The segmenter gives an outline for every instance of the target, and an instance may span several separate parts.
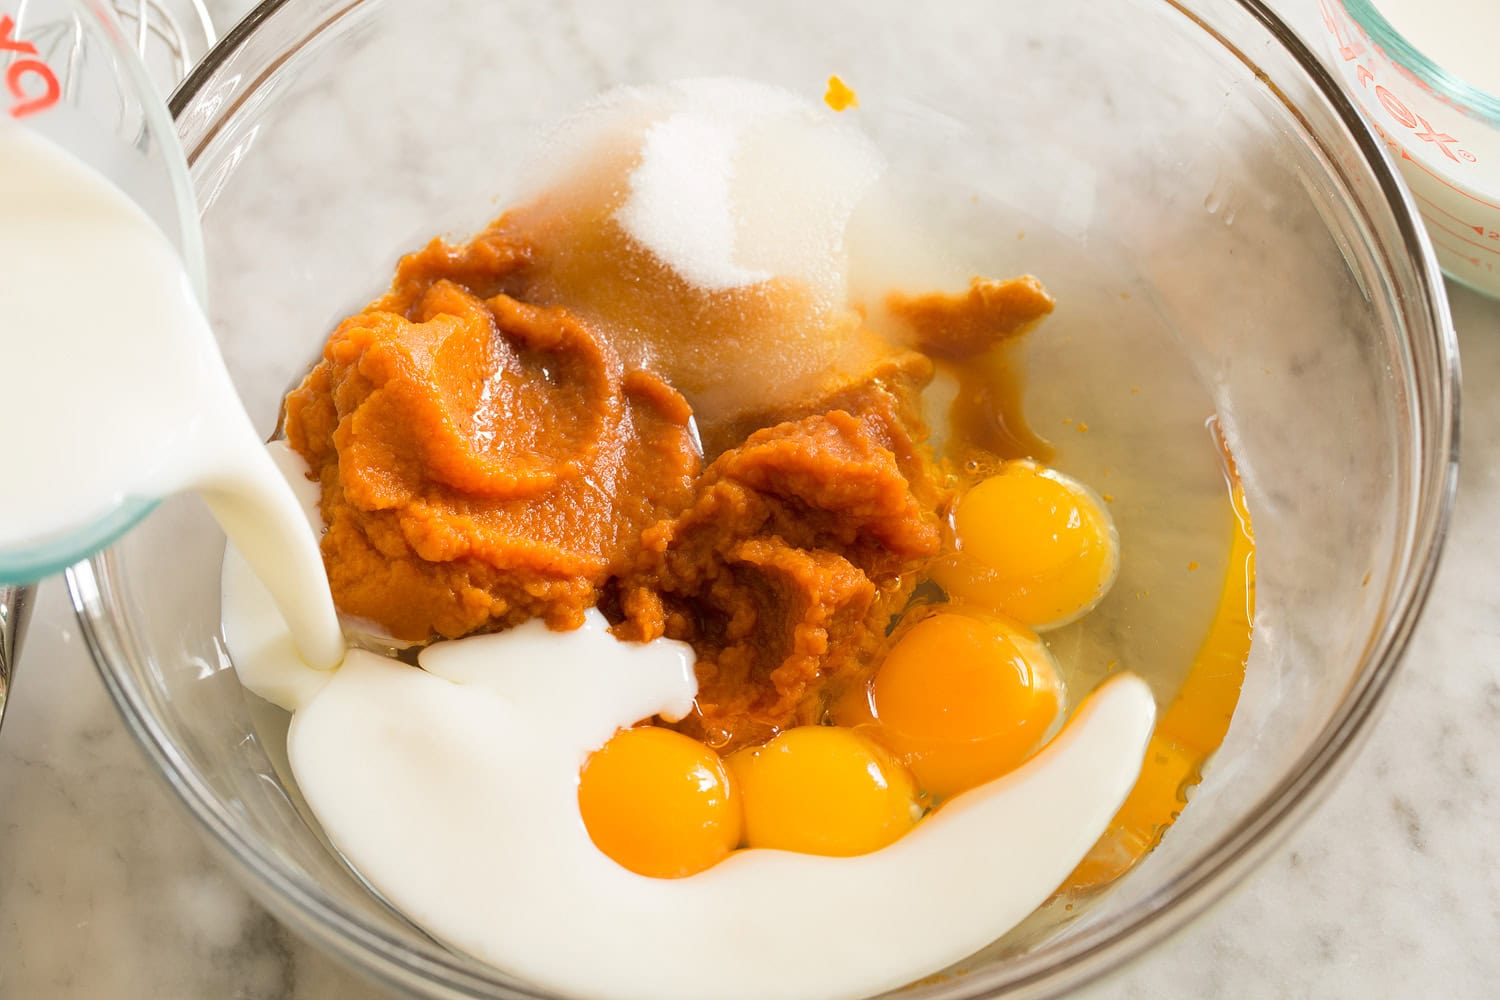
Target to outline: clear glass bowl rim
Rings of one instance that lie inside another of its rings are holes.
[[[1447,70],[1426,55],[1387,21],[1371,0],[1320,0],[1325,4],[1331,2],[1341,3],[1347,13],[1366,34],[1370,41],[1398,66],[1415,76],[1434,91],[1442,100],[1456,109],[1495,128],[1500,130],[1500,96],[1473,85]]]
[[[1402,237],[1400,247],[1414,262],[1419,295],[1407,301],[1406,317],[1433,332],[1435,368],[1423,384],[1412,371],[1415,409],[1427,420],[1414,426],[1416,504],[1406,527],[1405,559],[1392,586],[1391,612],[1369,639],[1362,667],[1346,696],[1311,747],[1242,824],[1209,847],[1193,870],[1161,887],[1138,909],[1076,935],[1044,963],[1031,954],[948,983],[968,985],[968,998],[1020,991],[1032,997],[1061,995],[1144,953],[1225,895],[1277,846],[1319,801],[1368,734],[1427,599],[1447,533],[1457,484],[1460,396],[1458,349],[1441,275],[1416,209],[1388,156],[1341,87],[1295,33],[1259,0],[1230,0],[1262,26],[1287,52],[1334,109],[1373,172]],[[494,981],[470,961],[435,944],[418,949],[341,908],[322,888],[293,874],[263,845],[245,836],[234,815],[184,759],[121,664],[135,654],[130,629],[118,627],[107,585],[111,555],[106,553],[70,568],[66,581],[82,632],[103,680],[127,725],[172,789],[226,857],[250,878],[253,889],[282,916],[366,973],[407,991],[418,983],[466,996],[553,999],[551,994]],[[174,118],[180,118],[202,87],[288,0],[263,0],[209,52],[168,101]],[[1256,63],[1175,0],[1163,0],[1200,26],[1254,70]],[[302,38],[305,43],[366,2],[352,0]]]

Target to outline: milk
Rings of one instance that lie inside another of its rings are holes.
[[[441,942],[560,995],[608,1000],[697,1000],[709,982],[720,1000],[852,1000],[895,988],[959,960],[1004,934],[1049,898],[1102,834],[1137,779],[1156,712],[1149,685],[1134,675],[1117,674],[1086,700],[1060,735],[1018,770],[957,796],[892,845],[857,857],[826,857],[767,849],[743,849],[706,871],[681,879],[646,878],[617,865],[595,847],[578,813],[578,774],[588,754],[621,728],[654,714],[678,719],[690,711],[697,688],[691,648],[664,638],[645,644],[616,641],[596,609],[576,631],[556,634],[535,620],[503,632],[435,643],[421,651],[419,668],[357,648],[336,671],[313,671],[297,662],[269,595],[231,548],[223,576],[225,639],[245,686],[292,712],[287,755],[303,798],[339,853],[400,912]],[[303,460],[280,443],[270,446],[284,470],[300,476]]]
[[[275,595],[307,663],[330,668],[342,659],[343,642],[314,535],[242,407],[177,255],[164,236],[139,207],[93,169],[24,127],[0,121],[0,318],[0,401],[16,431],[7,436],[0,506],[0,553],[67,538],[97,522],[129,500],[152,500],[188,490],[198,492]]]

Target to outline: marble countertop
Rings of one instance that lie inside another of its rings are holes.
[[[1429,606],[1384,712],[1360,757],[1322,806],[1238,890],[1184,932],[1085,992],[1090,1000],[1106,998],[1493,996],[1500,975],[1500,741],[1500,585],[1491,550],[1500,501],[1500,304],[1455,287],[1449,291],[1463,351],[1465,416],[1463,467],[1452,536]],[[43,587],[0,748],[0,997],[39,1000],[230,997],[240,1000],[341,1000],[372,995],[372,989],[282,927],[240,889],[206,849],[188,818],[123,728],[80,641],[60,580]],[[1305,28],[1316,5],[1283,1],[1295,25]],[[224,24],[246,6],[241,0],[211,4]]]

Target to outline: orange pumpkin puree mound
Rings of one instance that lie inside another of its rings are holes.
[[[541,617],[553,628],[576,628],[611,574],[631,564],[642,530],[686,502],[700,464],[685,400],[657,377],[644,371],[626,372],[606,341],[563,310],[531,306],[498,292],[487,299],[439,274],[453,273],[483,288],[514,267],[516,255],[500,255],[489,270],[473,270],[473,254],[456,257],[441,243],[403,260],[391,293],[340,324],[326,345],[322,360],[286,401],[287,440],[309,463],[322,486],[321,511],[328,528],[321,545],[335,601],[342,612],[371,620],[402,640],[452,637]]]
[[[665,636],[690,642],[698,653],[698,710],[682,728],[713,746],[729,748],[765,739],[787,725],[815,723],[822,716],[821,686],[859,668],[909,592],[916,571],[940,546],[936,515],[917,501],[888,444],[895,429],[836,410],[761,430],[711,464],[697,483],[694,499],[681,514],[647,530],[638,570],[622,581],[621,606],[627,621],[615,630],[621,637],[645,640]]]
[[[686,286],[612,227],[607,204],[562,212],[542,202],[509,213],[465,245],[437,241],[402,260],[388,292],[335,329],[319,362],[286,401],[284,432],[320,483],[324,558],[337,607],[412,642],[502,628],[536,617],[558,630],[578,627],[587,608],[601,607],[621,640],[679,639],[694,646],[700,690],[695,711],[678,728],[725,750],[768,738],[789,725],[821,722],[829,695],[867,679],[927,563],[953,542],[944,527],[958,476],[932,458],[920,398],[937,365],[990,356],[1052,307],[1036,280],[976,281],[961,295],[891,296],[885,307],[908,330],[910,347],[889,343],[865,326],[859,311],[819,303],[777,281],[716,298]]]
[[[935,356],[958,359],[978,355],[1005,341],[1022,334],[1054,310],[1055,302],[1036,278],[1026,275],[1004,280],[974,277],[967,292],[960,295],[934,292],[915,295],[893,292],[886,297],[886,308],[898,319],[909,327],[917,348]]]

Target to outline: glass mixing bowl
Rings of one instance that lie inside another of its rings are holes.
[[[249,409],[273,432],[281,394],[314,357],[332,322],[383,287],[397,254],[442,231],[473,231],[511,195],[516,152],[532,132],[612,84],[735,74],[818,94],[832,72],[859,91],[861,121],[935,215],[953,216],[990,273],[1033,271],[1048,281],[1061,306],[1034,338],[1028,404],[1041,413],[1125,391],[1126,372],[1190,370],[1195,392],[1144,393],[1089,422],[1117,437],[1116,460],[1171,476],[1182,459],[1156,432],[1187,398],[1203,400],[1194,421],[1216,410],[1244,478],[1259,545],[1257,642],[1229,737],[1163,845],[1095,905],[1058,927],[1010,936],[943,977],[907,988],[909,997],[1054,996],[1138,953],[1221,897],[1323,796],[1367,728],[1396,667],[1432,578],[1456,478],[1457,356],[1438,271],[1408,195],[1344,93],[1281,22],[1252,0],[1058,0],[1054,3],[670,0],[644,5],[473,0],[436,5],[310,0],[262,5],[213,52],[172,99],[205,224],[212,318]],[[432,997],[528,997],[542,994],[439,946],[386,909],[333,856],[284,775],[284,716],[242,692],[220,639],[218,580],[224,538],[197,500],[166,501],[115,549],[70,572],[71,593],[102,674],[131,728],[229,865],[276,916],[374,979],[401,991]]]

